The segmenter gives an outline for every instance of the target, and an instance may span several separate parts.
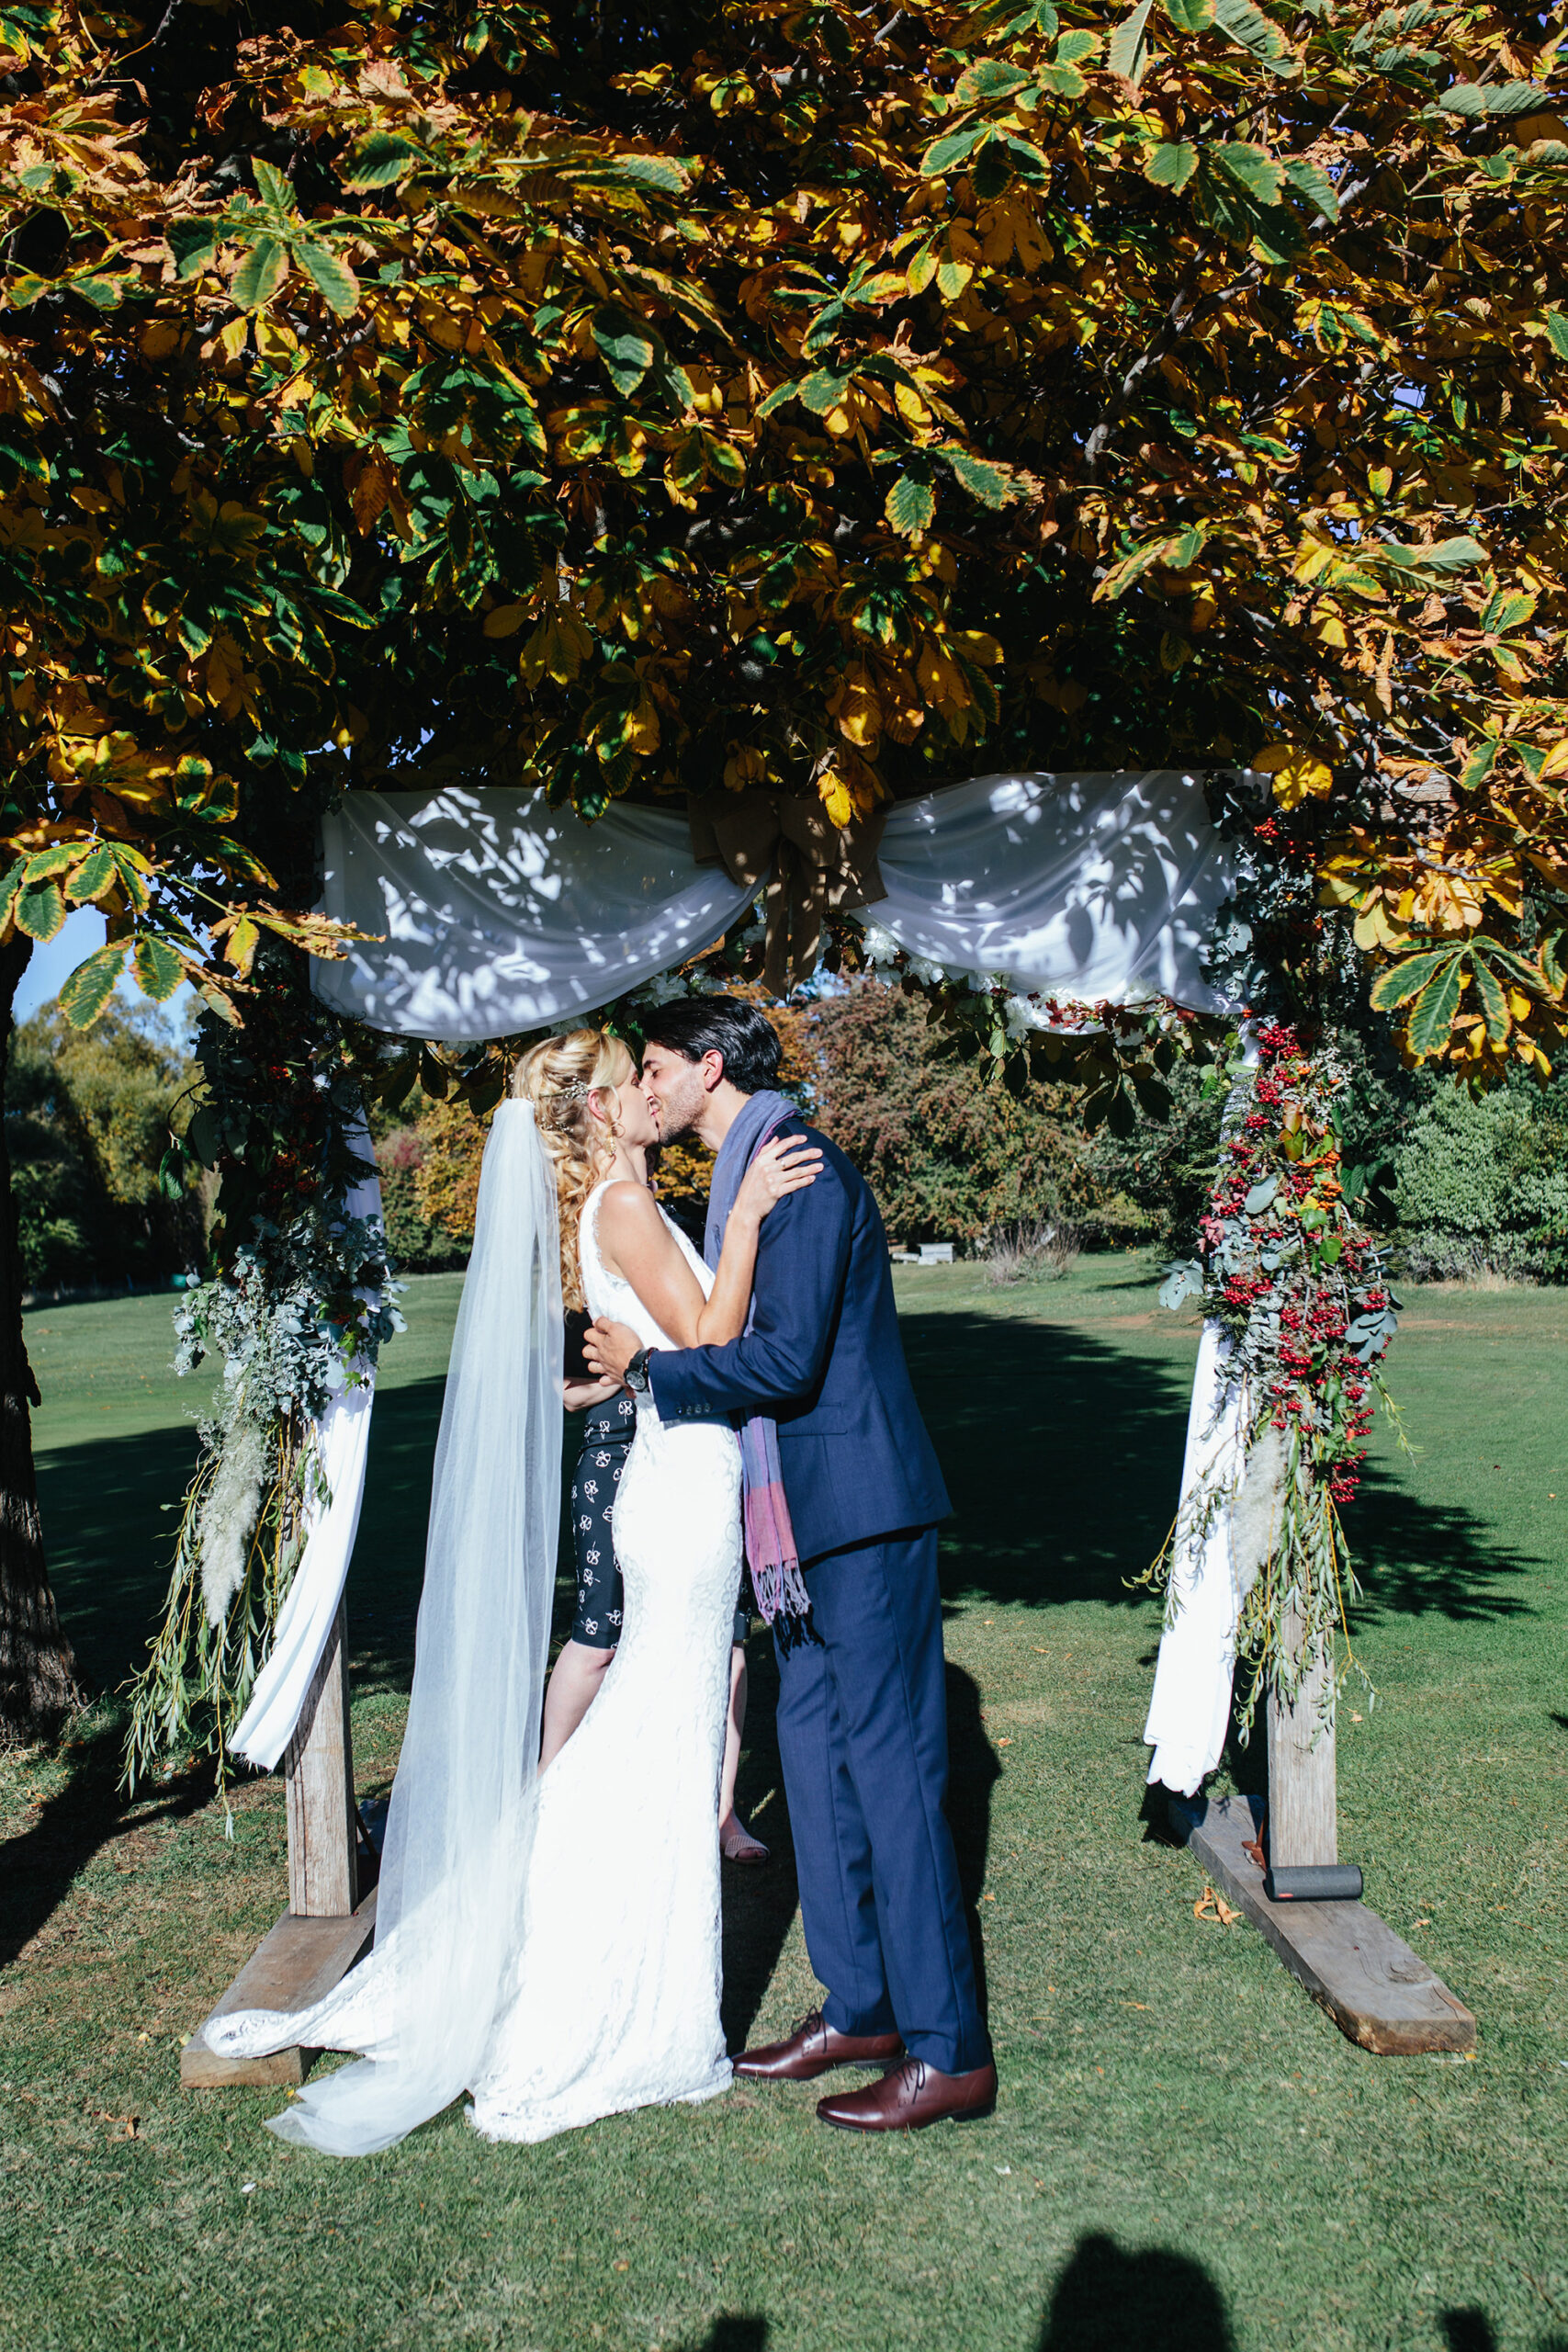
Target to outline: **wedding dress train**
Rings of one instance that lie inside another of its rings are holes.
[[[557,1493],[539,1442],[552,1417],[558,1461],[560,1317],[553,1210],[527,1105],[505,1102],[497,1115],[480,1193],[476,1248],[456,1336],[437,1463],[415,1679],[382,1869],[390,1919],[371,1957],[311,2011],[242,2011],[209,2024],[208,2041],[225,2055],[255,2055],[290,2044],[357,2052],[374,2062],[321,2078],[269,2125],[282,2136],[346,2155],[387,2146],[467,2088],[471,2123],[491,2140],[534,2142],[637,2106],[706,2099],[728,2087],[731,2072],[720,2024],[720,1891],[716,1821],[741,1546],[739,1442],[728,1424],[693,1421],[666,1429],[646,1397],[614,1510],[615,1544],[625,1588],[624,1635],[586,1718],[544,1774],[535,1774]],[[579,1257],[589,1308],[630,1326],[646,1346],[673,1344],[597,1250],[601,1184],[584,1204]],[[493,1407],[527,1396],[515,1414],[525,1460],[490,1445]],[[694,1250],[671,1227],[705,1295],[713,1278]],[[485,1583],[486,1553],[504,1584]]]

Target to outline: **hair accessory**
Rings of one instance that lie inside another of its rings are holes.
[[[563,1125],[573,1108],[587,1100],[592,1090],[581,1080],[573,1080],[562,1088],[542,1094],[537,1100],[536,1116],[540,1125],[552,1130]]]

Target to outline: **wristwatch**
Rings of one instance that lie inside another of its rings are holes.
[[[623,1376],[627,1388],[635,1396],[644,1396],[649,1393],[650,1385],[649,1372],[649,1350],[646,1346],[638,1349],[627,1364]]]

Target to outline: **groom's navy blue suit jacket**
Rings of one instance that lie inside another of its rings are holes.
[[[896,1317],[885,1227],[869,1188],[841,1151],[825,1136],[792,1118],[777,1132],[803,1136],[825,1154],[816,1182],[779,1202],[761,1224],[756,1265],[753,1329],[728,1345],[654,1352],[649,1363],[653,1397],[662,1421],[761,1414],[776,1420],[784,1487],[802,1562],[899,1530],[925,1526],[948,1515],[952,1507],[910,1385]]]

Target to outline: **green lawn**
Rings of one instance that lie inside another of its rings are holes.
[[[282,1785],[247,1783],[228,1840],[209,1781],[193,1770],[130,1808],[114,1796],[115,1713],[102,1706],[62,1761],[0,1758],[0,2109],[4,2118],[0,2345],[52,2347],[488,2346],[772,2352],[960,2346],[992,2352],[1568,2352],[1568,1385],[1562,1375],[1564,1294],[1416,1292],[1390,1367],[1418,1455],[1406,1463],[1383,1442],[1350,1531],[1371,1590],[1355,1634],[1380,1696],[1341,1736],[1342,1850],[1366,1868],[1370,1898],[1478,2012],[1475,2060],[1374,2060],[1346,2043],[1248,1928],[1197,1921],[1195,1865],[1150,1831],[1141,1738],[1158,1612],[1123,1582],[1156,1552],[1174,1508],[1194,1332],[1156,1310],[1146,1261],[1098,1259],[1061,1283],[996,1295],[969,1267],[899,1273],[909,1358],[958,1505],[945,1549],[956,1831],[981,1932],[1003,2090],[992,2120],[868,2144],[818,2127],[807,2091],[742,2092],[699,2110],[642,2113],[528,2151],[479,2143],[454,2111],[386,2155],[348,2166],[285,2147],[258,2128],[277,2093],[180,2093],[176,2048],[284,1901]],[[32,1317],[44,1508],[58,1593],[86,1675],[102,1690],[130,1670],[161,1594],[169,1518],[192,1442],[161,1301],[132,1300]],[[360,1789],[390,1777],[410,1667],[430,1451],[457,1282],[414,1283],[408,1331],[388,1356],[350,1601]],[[761,1642],[753,1641],[757,1696],[741,1796],[777,1857],[766,1873],[728,1873],[727,1996],[733,2037],[784,2029],[809,2002]]]

